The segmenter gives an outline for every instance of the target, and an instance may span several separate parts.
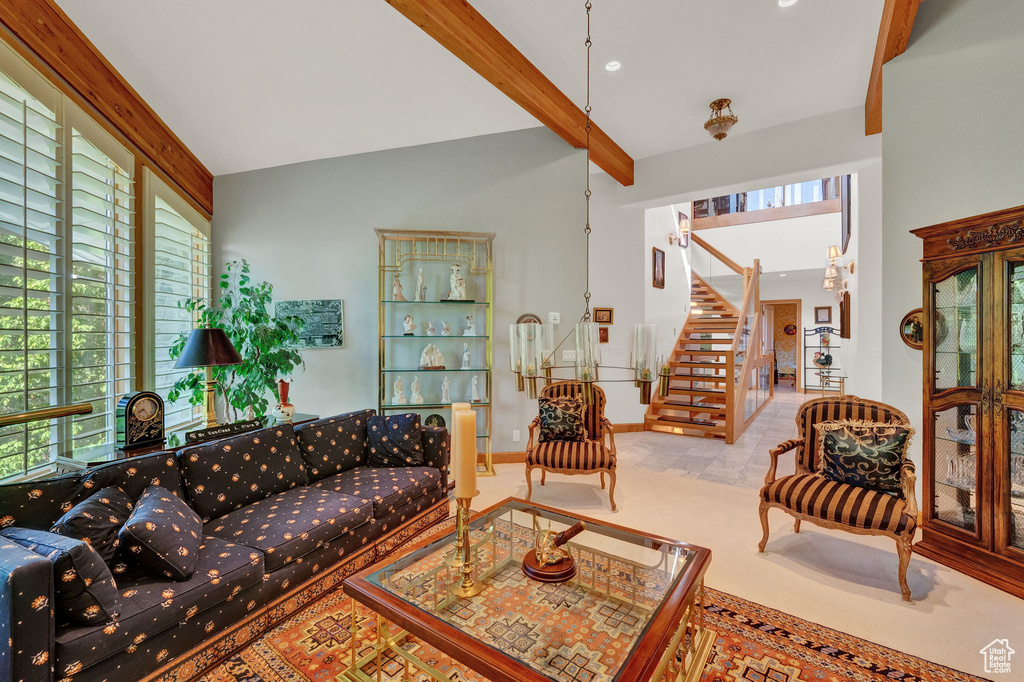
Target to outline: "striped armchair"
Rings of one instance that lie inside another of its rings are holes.
[[[824,528],[845,530],[852,533],[890,536],[896,541],[899,559],[898,576],[901,593],[905,601],[910,601],[911,595],[905,579],[917,526],[916,479],[915,466],[908,457],[903,460],[900,477],[901,493],[893,494],[832,481],[817,474],[818,432],[814,425],[825,422],[850,419],[911,425],[904,413],[888,405],[847,395],[827,397],[808,401],[799,410],[796,419],[801,438],[786,441],[770,451],[771,463],[760,496],[760,518],[764,535],[759,544],[759,551],[763,553],[769,537],[768,510],[776,506],[795,518],[794,531],[799,533],[801,521],[806,520]],[[779,455],[794,450],[796,461],[796,473],[776,479]]]
[[[605,488],[605,472],[609,477],[609,499],[611,510],[617,512],[614,496],[616,477],[616,453],[612,425],[604,416],[606,398],[602,388],[593,385],[593,402],[585,406],[584,419],[589,439],[581,442],[567,442],[553,441],[537,443],[535,437],[540,425],[540,416],[536,417],[529,426],[529,438],[526,453],[526,475],[528,486],[527,501],[532,497],[532,471],[535,467],[542,471],[541,486],[545,485],[547,472],[569,475],[600,474],[601,488]],[[582,398],[583,385],[576,381],[559,381],[549,385],[542,390],[541,396]]]

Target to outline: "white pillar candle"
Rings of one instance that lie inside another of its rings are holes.
[[[476,495],[476,473],[477,459],[476,436],[476,413],[472,409],[457,411],[453,414],[456,449],[454,454],[455,468],[455,488],[454,493],[456,498],[470,498]]]
[[[449,446],[450,446],[449,454],[451,463],[450,470],[454,472],[454,461],[456,450],[457,436],[455,426],[455,415],[458,411],[471,409],[470,403],[465,402],[452,403],[450,419],[448,425],[448,429],[450,440]]]

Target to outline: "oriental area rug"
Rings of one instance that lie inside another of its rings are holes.
[[[704,607],[705,623],[717,636],[701,677],[702,682],[825,682],[834,680],[926,682],[972,682],[984,679],[947,668],[710,588],[705,588]],[[333,682],[350,661],[351,601],[339,590],[335,590],[278,626],[198,680],[202,682]],[[558,679],[573,682],[596,682],[609,679],[600,666],[602,652],[591,651],[584,636],[570,652],[555,652],[549,663],[562,671]],[[423,641],[409,637],[402,647],[427,664],[458,682],[487,680]],[[357,611],[357,651],[360,656],[374,651],[376,615],[360,606]],[[431,677],[413,670],[407,679],[404,660],[389,650],[382,659],[380,680],[392,682],[408,679],[428,681]],[[530,649],[531,636],[510,622],[506,633],[492,633],[503,646]],[[450,520],[427,531],[427,535],[450,529]],[[377,680],[377,671],[372,663],[362,669]]]

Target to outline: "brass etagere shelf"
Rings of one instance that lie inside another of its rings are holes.
[[[442,382],[447,378],[451,383],[451,399],[455,402],[469,402],[478,413],[479,470],[481,475],[494,475],[492,444],[492,418],[493,254],[494,233],[376,229],[379,245],[379,302],[378,412],[382,414],[398,412],[419,412],[424,420],[431,412],[438,412],[448,421],[450,403],[442,402]],[[423,403],[398,403],[393,402],[394,381],[400,376],[421,377]],[[435,345],[444,356],[446,369],[419,369],[420,353],[428,343]],[[448,300],[451,265],[461,265],[466,284],[466,300]],[[411,335],[404,333],[403,320],[407,314],[413,316],[416,328]],[[472,358],[469,369],[462,369],[463,344],[467,345]],[[474,316],[477,334],[466,337],[467,315]],[[426,285],[426,295],[416,301],[420,270]],[[478,376],[478,401],[472,401],[470,382]],[[401,283],[403,300],[395,298],[395,275]],[[425,326],[427,322],[439,322],[433,335],[426,335]],[[443,321],[453,325],[449,335],[442,334]]]

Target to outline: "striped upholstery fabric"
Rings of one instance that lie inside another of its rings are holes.
[[[798,427],[807,444],[799,452],[799,460],[802,466],[812,472],[817,470],[818,433],[815,425],[823,422],[841,420],[859,420],[875,422],[898,422],[909,426],[910,422],[905,414],[893,407],[877,402],[859,399],[854,396],[836,396],[822,399],[815,399],[804,404],[797,416]]]
[[[606,398],[602,389],[593,385],[594,402],[585,406],[584,417],[588,436],[591,440],[598,441],[604,437],[603,425],[603,418]],[[562,381],[553,383],[542,390],[541,395],[548,397],[569,397],[582,399],[582,383],[575,381]]]
[[[549,442],[541,443],[528,453],[527,460],[527,466],[536,466],[552,470],[593,471],[615,469],[615,460],[601,442],[593,441],[581,442]]]
[[[784,505],[795,512],[858,528],[871,529],[897,533],[913,532],[917,519],[905,513],[906,505],[905,501],[894,495],[831,481],[815,474],[797,474],[783,477],[763,487],[760,494],[764,500]]]

